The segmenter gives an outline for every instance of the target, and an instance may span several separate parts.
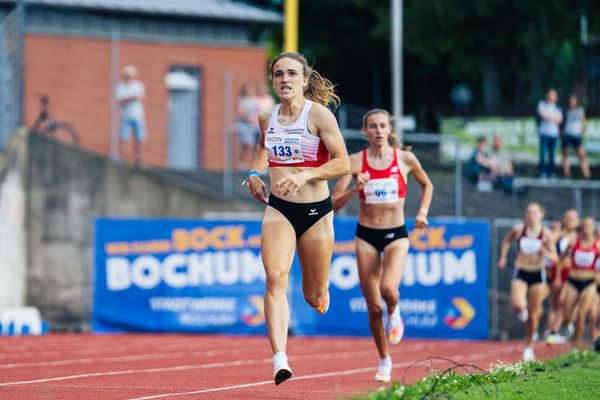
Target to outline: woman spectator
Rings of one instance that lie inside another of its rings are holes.
[[[573,147],[579,159],[582,174],[585,179],[590,179],[591,175],[588,162],[583,143],[585,135],[586,120],[585,109],[579,105],[578,99],[576,95],[572,94],[569,99],[568,109],[566,113],[564,132],[561,139],[562,157],[562,167],[565,178],[570,178],[569,147]]]

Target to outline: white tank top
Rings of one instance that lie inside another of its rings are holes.
[[[293,124],[286,126],[279,124],[278,117],[281,104],[277,104],[273,110],[265,136],[265,147],[268,153],[269,166],[320,166],[329,160],[329,153],[320,138],[310,133],[308,127],[308,118],[309,112],[313,104],[311,100],[306,100],[299,117]]]
[[[520,237],[518,241],[518,251],[525,255],[529,256],[531,255],[540,254],[542,249],[543,243],[543,234],[544,230],[543,227],[537,237],[533,237],[526,235],[526,227],[524,226]]]

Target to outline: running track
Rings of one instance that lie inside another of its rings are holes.
[[[172,335],[140,334],[118,335],[93,335],[53,334],[39,337],[0,337],[0,399],[44,399],[77,400],[100,399],[307,399],[313,400],[336,399],[342,396],[366,393],[383,385],[372,380],[378,360],[371,338],[294,337],[289,339],[288,354],[295,377],[276,387],[271,379],[272,371],[271,356],[267,338],[260,336]],[[462,363],[472,363],[484,368],[499,360],[518,361],[522,350],[522,342],[495,342],[416,340],[406,339],[392,349],[394,367],[393,380],[400,381],[406,368],[415,361],[432,357],[446,357]],[[427,374],[425,361],[409,369],[406,380],[411,383]],[[538,343],[536,350],[537,358],[548,357],[565,351],[564,347],[548,347]],[[450,364],[435,362],[440,369]]]

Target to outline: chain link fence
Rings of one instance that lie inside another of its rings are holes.
[[[24,1],[19,1],[15,7],[0,21],[0,149],[4,148],[6,141],[16,128],[22,125],[23,117],[23,81],[24,59],[25,7]]]

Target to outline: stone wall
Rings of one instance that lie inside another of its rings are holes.
[[[5,166],[0,171],[0,212],[1,218],[0,230],[9,240],[0,240],[0,284],[22,293],[0,293],[0,307],[11,305],[25,305],[38,307],[53,329],[84,329],[90,319],[94,245],[94,221],[100,217],[185,217],[198,218],[207,212],[222,211],[257,211],[257,205],[249,202],[228,202],[195,187],[178,184],[148,170],[138,169],[118,163],[104,157],[41,136],[22,133],[19,152],[13,144],[7,148],[3,157],[6,161],[15,152],[20,155],[4,162]],[[26,265],[26,285],[19,286]],[[10,192],[11,211],[5,211]],[[11,254],[12,258],[4,258],[5,254]],[[20,195],[17,188],[23,188]]]

